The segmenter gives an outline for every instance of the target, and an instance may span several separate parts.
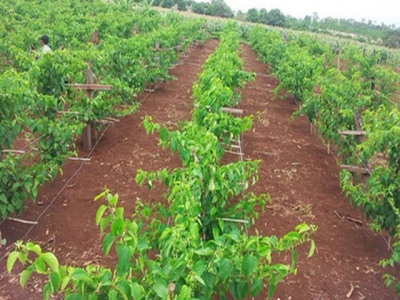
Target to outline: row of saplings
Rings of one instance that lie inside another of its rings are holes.
[[[183,166],[172,170],[164,169],[155,172],[137,171],[136,181],[140,186],[145,182],[150,189],[156,180],[166,186],[167,208],[160,204],[138,204],[131,219],[124,218],[124,207],[118,207],[118,195],[105,191],[96,197],[105,201],[98,209],[95,222],[105,234],[102,247],[105,256],[114,250],[118,256],[114,269],[91,265],[81,268],[60,265],[53,253],[43,253],[38,245],[17,243],[16,250],[8,257],[7,267],[10,272],[17,259],[26,267],[19,278],[23,287],[33,272],[49,276],[43,290],[45,300],[52,294],[63,293],[66,299],[210,299],[215,296],[225,300],[229,294],[235,299],[242,299],[249,295],[256,296],[262,291],[264,285],[268,286],[268,298],[274,294],[277,283],[290,274],[294,274],[297,255],[294,247],[308,240],[314,228],[303,223],[281,238],[245,234],[258,215],[257,210],[262,211],[269,196],[245,193],[250,181],[254,184],[257,180],[258,161],[242,161],[221,165],[224,149],[244,131],[250,129],[252,117],[236,118],[221,111],[221,107],[233,106],[240,100],[240,96],[235,90],[255,76],[242,70],[242,62],[238,55],[239,37],[234,23],[228,23],[220,36],[220,45],[205,63],[202,73],[193,88],[195,107],[192,113],[192,119],[175,131],[171,131],[159,124],[152,123],[150,116],[143,122],[147,133],[159,132],[160,145],[178,153]],[[283,251],[292,257],[289,264],[273,262]],[[314,244],[311,240],[310,257],[314,250]]]

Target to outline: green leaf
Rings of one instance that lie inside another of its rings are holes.
[[[95,196],[94,201],[96,201],[100,199],[101,198],[105,197],[105,196],[108,192],[107,188],[106,190],[105,190],[99,194]]]
[[[260,278],[256,278],[255,280],[254,278],[251,287],[251,295],[252,297],[256,297],[261,291],[263,287],[263,283],[261,279]]]
[[[248,292],[248,283],[244,281],[239,281],[237,284],[237,294],[240,299],[244,299],[246,296]]]
[[[209,183],[208,188],[211,192],[212,191],[215,189],[215,186],[213,178],[212,178]]]
[[[60,286],[61,280],[60,274],[57,272],[55,272],[49,275],[49,280],[51,285],[51,289],[52,293],[56,293]]]
[[[312,257],[314,253],[315,249],[315,244],[314,240],[311,240],[310,243],[310,249],[308,254],[308,258]]]
[[[214,254],[214,250],[210,248],[202,248],[204,249],[195,250],[195,253],[201,256],[207,256],[212,255]]]
[[[229,292],[230,292],[232,296],[235,300],[239,298],[238,294],[237,293],[237,282],[235,281],[231,283],[229,287]]]
[[[103,218],[101,219],[100,224],[100,231],[103,232],[104,232],[105,229],[108,225],[110,221],[112,216],[107,216],[109,217]]]
[[[96,225],[97,226],[99,225],[104,214],[107,208],[107,206],[106,205],[102,205],[98,208],[95,219]]]
[[[145,238],[141,237],[138,242],[138,250],[141,251],[148,249],[149,247],[147,240]]]
[[[33,242],[28,242],[26,245],[26,249],[29,251],[31,251],[37,254],[38,256],[41,255],[42,251],[40,246],[32,243]]]
[[[203,275],[203,279],[205,283],[208,290],[213,290],[215,279],[215,275],[206,271]]]
[[[206,286],[205,282],[204,281],[199,275],[195,274],[194,277],[196,280],[204,286]]]
[[[20,285],[24,288],[26,283],[32,274],[34,270],[34,266],[32,265],[31,264],[28,268],[21,272],[20,277]]]
[[[72,275],[72,279],[75,280],[82,281],[87,283],[91,285],[93,285],[93,281],[92,279],[86,271],[80,268],[76,268],[78,269],[75,269]]]
[[[74,293],[67,296],[65,300],[82,300],[82,297],[76,293]]]
[[[106,299],[111,300],[117,300],[118,295],[117,291],[116,291],[112,289],[113,290],[110,290],[108,294],[108,298]]]
[[[167,297],[168,293],[168,289],[167,284],[164,280],[160,278],[156,278],[155,283],[153,287],[153,289],[158,296],[163,299],[164,299]]]
[[[199,228],[198,223],[191,223],[190,226],[190,232],[193,240],[198,240],[199,238]]]
[[[243,257],[242,266],[242,272],[244,276],[248,277],[256,270],[258,262],[257,258],[251,255],[246,255]]]
[[[297,225],[295,229],[297,230],[299,234],[303,233],[310,230],[311,229],[310,226],[304,223]]]
[[[257,250],[258,255],[260,255],[262,257],[267,257],[269,260],[269,258],[271,255],[271,247],[268,245],[260,245]]]
[[[131,288],[132,296],[134,300],[140,300],[142,299],[142,295],[141,291],[140,286],[137,282],[131,284]]]
[[[115,237],[121,235],[123,232],[125,223],[123,219],[121,218],[116,218],[112,223],[111,228],[111,232]]]
[[[43,288],[43,299],[46,300],[50,299],[51,291],[52,288],[50,283],[48,281],[48,284],[47,282]]]
[[[110,205],[114,207],[117,205],[118,201],[118,194],[113,195],[111,194],[107,194],[107,200]]]
[[[163,141],[167,140],[168,136],[168,130],[164,128],[162,128],[159,133],[160,139]]]
[[[61,291],[64,291],[68,284],[69,284],[71,277],[69,276],[65,276],[62,280],[61,287]]]
[[[7,262],[7,271],[10,273],[15,263],[18,258],[20,253],[16,251],[12,251],[8,257]]]
[[[43,259],[53,272],[59,272],[59,263],[55,255],[49,252],[42,254],[40,257]]]
[[[118,258],[117,267],[117,274],[122,277],[123,275],[127,274],[130,268],[130,261],[132,253],[131,249],[124,245],[122,245],[117,247],[117,254]]]
[[[8,204],[7,196],[3,193],[4,194],[0,194],[0,201],[4,203],[4,204]]]
[[[119,207],[115,209],[115,215],[118,217],[123,219],[124,209],[123,207]]]
[[[198,260],[193,268],[193,271],[200,276],[203,274],[207,267],[206,263],[204,261],[200,260],[199,261]]]
[[[107,233],[104,238],[102,246],[103,253],[107,256],[109,253],[115,239],[115,238],[111,233]]]
[[[223,281],[224,280],[228,279],[231,275],[232,271],[232,264],[230,260],[226,258],[223,257],[219,262],[219,275]]]
[[[47,270],[45,262],[42,258],[43,257],[38,257],[35,261],[34,265],[37,273],[42,274],[46,274],[47,272]]]
[[[271,298],[274,294],[276,290],[276,285],[275,283],[271,283],[269,284],[268,293],[268,297]]]
[[[200,169],[196,167],[196,168],[193,169],[193,175],[197,176],[198,177],[201,179],[203,179],[203,175],[202,174],[201,169]]]
[[[131,288],[128,282],[124,281],[119,281],[117,285],[117,289],[122,297],[126,300],[131,299]]]

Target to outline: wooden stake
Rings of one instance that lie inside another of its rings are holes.
[[[36,225],[39,223],[35,221],[29,221],[16,218],[8,217],[7,216],[7,220],[8,220],[21,223],[25,224]]]
[[[354,287],[352,283],[350,283],[351,288],[350,289],[350,290],[346,296],[347,299],[351,298],[353,294],[354,290]]]
[[[73,157],[68,157],[69,160],[76,161],[91,161],[91,158],[87,158]]]
[[[347,220],[356,224],[359,226],[362,226],[363,222],[362,221],[351,217],[347,217]]]
[[[19,154],[23,154],[26,152],[22,150],[20,150],[5,149],[1,151],[4,153],[12,153]]]
[[[228,218],[217,218],[217,220],[227,221],[230,222],[234,222],[239,223],[248,224],[249,222],[245,220],[232,219]]]
[[[338,58],[337,65],[337,69],[340,69],[340,60],[342,52],[342,48],[343,47],[339,46]]]
[[[336,211],[334,211],[335,215],[341,220],[344,218]]]

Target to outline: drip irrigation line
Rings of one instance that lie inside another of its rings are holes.
[[[67,181],[64,185],[55,196],[42,212],[40,214],[34,222],[36,222],[37,224],[33,224],[27,231],[24,235],[20,240],[24,240],[29,234],[38,223],[39,222],[39,221],[48,210],[54,203],[61,194],[66,188],[72,180],[79,172],[83,167],[87,161],[83,161],[78,168]],[[108,124],[107,126],[100,136],[97,140],[91,151],[89,153],[85,158],[89,160],[93,152],[104,135],[110,126],[112,124]],[[8,256],[11,251],[15,249],[15,245],[13,244],[0,259],[0,263],[1,262]],[[24,147],[23,149],[25,149],[35,142],[37,140],[43,136],[40,136],[33,141],[29,144]],[[147,98],[152,92],[150,92],[139,102],[144,102]],[[161,80],[157,85],[155,88],[159,87],[163,81]],[[5,219],[0,222],[0,225],[4,223]],[[184,59],[183,62],[185,61]]]
[[[345,141],[354,153],[357,158],[358,158],[361,163],[365,168],[366,170],[369,175],[372,175],[371,170],[370,172],[369,168],[364,162],[358,154],[354,148],[349,142],[349,141],[346,140],[348,139],[344,139]]]
[[[40,214],[35,221],[37,223],[54,203],[57,199],[79,172],[83,167],[87,161],[83,161],[78,168],[67,181],[64,185],[55,196],[42,212]],[[98,139],[92,149],[86,157],[86,158],[90,158],[93,152],[104,135],[110,126],[110,124],[109,123]],[[0,258],[0,262],[2,262],[9,254],[14,248],[15,250],[15,245],[11,245],[13,246]],[[36,225],[37,224],[33,224],[27,231],[23,237],[19,240],[23,240],[26,238]]]
[[[365,164],[361,158],[357,153],[353,146],[346,140],[348,139],[344,139],[348,144],[356,156],[360,161],[362,164],[366,169],[369,175],[371,176],[372,174],[368,167]],[[385,237],[383,234],[382,230],[380,233],[380,235],[383,239],[387,245],[389,250],[393,251],[393,249],[389,242]],[[314,132],[318,132],[316,129],[316,128],[312,123],[308,117],[308,116],[305,115],[307,120],[311,126]],[[337,160],[339,160],[339,158],[331,151],[328,152]]]

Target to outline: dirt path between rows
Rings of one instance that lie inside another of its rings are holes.
[[[247,114],[255,115],[252,130],[244,134],[244,151],[246,159],[260,159],[259,181],[251,190],[257,193],[270,193],[272,200],[263,216],[257,221],[255,228],[263,235],[283,235],[302,221],[319,226],[313,237],[318,249],[312,258],[307,259],[308,248],[304,246],[299,249],[298,275],[289,278],[279,285],[274,299],[308,300],[313,299],[345,299],[352,285],[356,287],[350,299],[395,299],[394,293],[384,287],[381,270],[377,264],[380,259],[389,255],[386,243],[381,236],[375,235],[368,229],[365,220],[361,227],[346,220],[339,220],[334,211],[345,217],[349,216],[362,219],[359,211],[352,208],[341,192],[338,181],[339,170],[333,156],[329,155],[316,136],[311,134],[308,122],[303,118],[289,119],[297,107],[291,99],[271,101],[272,91],[278,84],[277,79],[269,75],[267,67],[260,62],[248,46],[242,45],[241,50],[246,70],[257,73],[256,81],[246,85],[242,92],[242,101],[239,106]],[[93,197],[106,186],[113,192],[119,193],[121,203],[130,212],[138,199],[146,201],[159,201],[161,190],[157,188],[151,192],[134,184],[134,177],[137,169],[154,170],[181,165],[178,158],[159,148],[157,135],[146,135],[141,123],[145,115],[151,115],[154,121],[174,125],[185,119],[190,119],[192,86],[201,70],[201,66],[217,45],[218,41],[210,40],[189,53],[182,63],[169,72],[178,79],[160,85],[154,93],[141,95],[142,105],[137,113],[126,117],[107,129],[92,154],[90,162],[86,162],[72,180],[67,181],[83,163],[69,161],[63,169],[65,173],[41,189],[37,204],[29,203],[20,218],[34,221],[54,199],[54,202],[25,239],[40,243],[45,251],[54,251],[62,263],[81,265],[92,263],[106,264],[116,256],[105,259],[101,255],[101,238],[94,224],[95,213],[100,203],[93,202]],[[22,292],[16,276],[6,274],[4,258],[0,263],[0,299],[42,299],[39,277],[30,282]],[[7,221],[0,225],[0,229],[9,244],[23,237],[31,226]],[[6,252],[0,249],[0,259]],[[256,299],[266,299],[264,294]]]
[[[368,228],[368,224],[365,219],[361,227],[345,219],[341,220],[335,215],[335,211],[345,218],[350,217],[363,220],[359,211],[351,207],[348,200],[341,192],[338,176],[340,170],[334,157],[329,154],[316,135],[311,134],[310,125],[305,117],[290,119],[297,106],[290,96],[285,101],[279,96],[273,101],[273,91],[278,85],[278,80],[269,74],[268,68],[257,60],[257,55],[245,44],[242,48],[245,70],[258,73],[255,82],[249,84],[242,90],[243,99],[240,106],[246,114],[256,115],[252,131],[244,134],[244,143],[246,158],[262,160],[259,171],[260,180],[254,188],[254,192],[270,194],[272,201],[264,216],[256,223],[256,227],[262,235],[281,235],[290,230],[303,221],[309,224],[314,224],[319,228],[313,236],[318,249],[312,258],[307,259],[308,247],[299,252],[298,275],[290,278],[278,286],[274,299],[306,300],[311,299],[345,299],[353,284],[355,288],[350,299],[395,299],[395,294],[384,286],[382,278],[383,271],[378,265],[379,260],[390,255],[387,245],[382,236],[373,234]]]

